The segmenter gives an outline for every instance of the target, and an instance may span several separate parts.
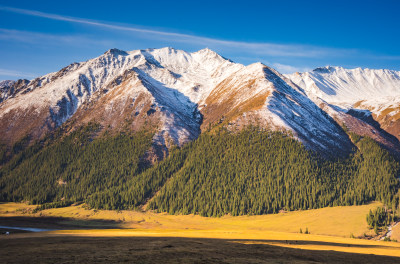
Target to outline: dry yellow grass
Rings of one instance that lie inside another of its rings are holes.
[[[340,207],[330,207],[312,210],[298,211],[268,215],[252,216],[240,216],[238,217],[226,216],[219,218],[209,218],[196,215],[171,215],[162,213],[127,211],[87,210],[82,205],[44,210],[32,215],[33,216],[50,216],[92,220],[112,220],[121,222],[121,227],[128,228],[148,228],[179,229],[183,227],[190,229],[196,229],[251,230],[262,230],[298,233],[301,227],[304,232],[307,227],[312,234],[335,236],[348,237],[352,234],[359,236],[368,231],[367,224],[365,218],[370,209],[373,209],[382,204],[376,202],[368,205]],[[4,203],[0,205],[0,216],[13,216],[25,213],[36,206],[17,203]]]
[[[400,223],[397,224],[397,225],[392,228],[392,232],[391,239],[394,239],[398,241],[399,243],[400,241]]]
[[[25,214],[30,214],[32,211],[34,209],[38,206],[34,205],[30,205],[23,203],[0,203],[0,216],[19,216]]]
[[[196,215],[171,215],[162,213],[127,211],[87,210],[82,205],[44,210],[32,215],[33,216],[49,216],[70,218],[74,218],[82,220],[112,220],[120,222],[119,226],[124,228],[165,229],[182,229],[207,230],[211,229],[224,230],[274,231],[296,233],[302,228],[304,233],[306,227],[313,234],[333,236],[348,237],[352,234],[355,236],[360,236],[371,231],[367,228],[366,215],[370,209],[373,209],[382,204],[377,202],[360,206],[330,207],[320,209],[300,211],[266,215],[252,216],[237,216],[239,217],[226,216],[219,218],[209,218]],[[0,216],[15,216],[27,209],[31,209],[35,206],[15,203],[4,203],[0,205]]]
[[[113,220],[118,222],[117,226],[124,229],[69,230],[55,231],[38,234],[18,234],[18,236],[57,236],[64,235],[102,237],[126,237],[124,236],[208,238],[230,239],[238,243],[248,243],[265,244],[293,248],[319,250],[330,250],[346,252],[394,256],[400,257],[400,243],[362,240],[349,238],[350,234],[357,236],[361,235],[365,232],[369,232],[365,218],[368,211],[382,204],[376,202],[368,205],[343,207],[331,207],[312,210],[283,213],[272,215],[250,216],[241,216],[237,217],[227,216],[219,218],[208,218],[195,215],[170,215],[162,213],[127,211],[85,210],[82,205],[45,210],[31,216],[44,216],[71,217],[81,220]],[[0,216],[16,215],[25,207],[31,207],[23,204],[6,203],[8,204],[0,204]],[[311,234],[299,234],[299,228],[308,228]],[[398,229],[398,225],[393,232],[397,234]]]

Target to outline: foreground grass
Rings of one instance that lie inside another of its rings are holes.
[[[26,237],[19,239],[0,239],[0,252],[2,263],[135,263],[364,263],[399,263],[400,258],[385,256],[370,255],[324,250],[315,250],[292,248],[276,245],[274,241],[256,241],[224,239],[196,238],[158,237],[89,237],[61,236]],[[288,243],[306,244],[308,241],[289,241]],[[375,248],[365,245],[364,247],[372,252]],[[325,243],[329,247],[332,243]]]
[[[98,230],[64,230],[48,232],[47,234],[37,234],[37,236],[62,236],[66,235],[70,236],[91,237],[167,237],[172,238],[176,237],[187,238],[203,238],[226,239],[233,243],[246,244],[253,244],[277,246],[281,247],[302,249],[324,251],[334,251],[364,254],[370,254],[400,257],[400,244],[391,242],[375,241],[328,236],[318,235],[312,235],[267,231],[231,230],[210,229],[206,230],[180,229],[109,229],[107,230],[102,229]],[[27,234],[21,234],[20,237],[27,237]]]

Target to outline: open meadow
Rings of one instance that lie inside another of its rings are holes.
[[[184,263],[191,262],[249,263],[276,262],[282,263],[295,261],[307,263],[320,262],[338,263],[346,261],[361,263],[400,263],[400,243],[350,238],[371,234],[365,219],[368,211],[382,204],[376,203],[361,206],[333,207],[313,210],[286,212],[270,215],[209,218],[196,215],[172,215],[149,212],[131,211],[88,210],[82,205],[50,209],[32,213],[35,206],[17,203],[0,203],[0,225],[5,226],[35,227],[53,229],[52,231],[33,233],[19,233],[11,231],[9,236],[2,235],[0,241],[2,254],[9,263],[35,259],[35,262],[50,263],[56,261],[60,263],[77,262],[78,258],[85,262],[110,262],[114,257],[116,261],[138,261],[135,263],[149,263],[156,260],[173,263],[178,262]],[[399,234],[397,225],[393,230],[393,238]],[[306,229],[312,234],[304,234]],[[301,227],[303,233],[299,233]]]

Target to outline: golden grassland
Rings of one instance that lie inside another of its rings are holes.
[[[0,216],[45,216],[71,218],[79,220],[109,220],[118,222],[118,227],[123,228],[160,229],[181,229],[206,230],[210,229],[225,230],[273,231],[292,233],[299,233],[300,227],[304,232],[307,227],[311,234],[344,237],[348,237],[352,234],[357,237],[372,231],[367,228],[366,216],[370,209],[374,209],[382,204],[375,202],[367,205],[357,206],[349,206],[329,207],[320,209],[297,211],[275,214],[252,216],[226,216],[218,218],[209,218],[196,215],[171,215],[164,213],[156,213],[148,211],[144,212],[138,211],[123,211],[91,210],[85,209],[83,205],[44,210],[34,214],[29,213],[29,210],[33,210],[36,206],[19,203],[6,203],[0,204]]]
[[[19,203],[6,203],[0,204],[0,217],[30,216],[35,217],[62,217],[65,226],[77,224],[77,221],[114,221],[107,227],[112,229],[88,229],[62,230],[40,233],[15,234],[14,237],[41,237],[46,236],[50,237],[67,236],[90,237],[150,237],[223,239],[235,243],[250,245],[265,245],[307,250],[348,252],[349,253],[370,254],[400,257],[400,243],[349,238],[352,233],[355,237],[370,233],[366,221],[368,211],[382,205],[376,202],[367,205],[342,207],[329,207],[320,209],[280,213],[271,215],[251,216],[226,216],[218,218],[209,218],[196,215],[170,215],[163,213],[132,211],[119,211],[91,210],[85,209],[83,205],[44,210],[34,214],[30,211],[36,207]],[[400,233],[400,224],[393,229],[393,239]],[[311,234],[299,234],[300,227],[304,232],[307,227]]]

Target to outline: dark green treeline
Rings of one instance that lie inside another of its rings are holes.
[[[160,192],[150,204],[151,208],[160,211],[166,211],[170,213],[199,213],[204,216],[219,216],[229,213],[233,215],[276,213],[281,209],[290,210],[317,208],[329,206],[362,204],[374,200],[378,200],[391,205],[398,188],[399,165],[390,155],[371,139],[365,138],[357,142],[360,150],[347,159],[333,162],[319,159],[311,154],[297,141],[280,132],[260,131],[254,128],[249,128],[235,135],[222,130],[216,135],[204,134],[195,142],[183,168],[162,188]]]
[[[122,134],[115,136],[105,136],[92,140],[99,126],[95,124],[90,125],[80,129],[61,139],[53,140],[51,144],[43,146],[36,144],[19,153],[0,170],[0,199],[4,201],[29,201],[34,204],[40,204],[64,200],[69,201],[81,201],[88,198],[91,194],[117,186],[123,185],[130,178],[140,173],[143,169],[141,158],[150,147],[152,134],[144,132],[140,132],[135,135]]]
[[[50,145],[37,150],[29,148],[22,152],[25,158],[15,157],[2,168],[0,182],[1,200],[12,201],[28,200],[34,203],[48,203],[62,201],[85,201],[91,208],[114,209],[134,209],[148,203],[149,208],[174,214],[198,213],[204,216],[210,216],[275,213],[282,209],[287,210],[318,208],[328,206],[361,204],[376,200],[381,201],[394,208],[398,205],[399,165],[386,150],[382,149],[376,142],[368,138],[357,138],[358,151],[347,158],[335,161],[320,159],[305,149],[302,144],[281,132],[264,131],[254,127],[248,127],[240,132],[232,133],[222,128],[212,132],[203,133],[198,139],[180,148],[172,149],[168,158],[149,168],[141,165],[141,158],[150,147],[152,134],[143,131],[133,135],[103,136],[93,140],[88,130],[82,129]]]

